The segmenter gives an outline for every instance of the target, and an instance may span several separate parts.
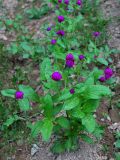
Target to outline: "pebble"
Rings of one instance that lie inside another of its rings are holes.
[[[113,130],[113,132],[118,131],[120,132],[120,121],[119,123],[115,123],[109,126],[108,129]]]
[[[31,149],[31,156],[33,156],[38,152],[39,148],[36,144],[33,144],[33,147]]]

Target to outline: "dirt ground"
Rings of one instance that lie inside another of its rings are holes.
[[[90,145],[87,144],[83,142],[78,142],[79,144],[79,148],[77,151],[69,153],[65,153],[60,155],[54,155],[49,151],[52,141],[52,140],[48,143],[47,144],[42,142],[41,138],[39,138],[39,141],[37,145],[37,147],[34,143],[33,146],[18,146],[17,150],[16,151],[16,155],[10,156],[8,156],[4,158],[1,157],[0,156],[0,160],[115,160],[112,158],[112,154],[114,151],[114,144],[113,146],[114,141],[114,137],[112,131],[110,131],[107,126],[105,134],[103,138],[98,144]],[[107,31],[110,36],[110,37],[107,42],[111,48],[114,48],[120,50],[120,18],[119,20],[120,12],[120,1],[116,0],[101,0],[101,7],[106,18],[111,18],[111,22],[108,26]],[[112,108],[111,109],[109,105],[108,107],[108,103],[103,101],[102,105],[96,113],[98,121],[102,124],[106,124],[110,127],[113,123],[117,123],[120,122],[120,116],[118,115],[118,111],[114,108],[114,104]],[[11,17],[14,16],[15,9],[18,7],[18,1],[16,0],[3,0],[3,2],[4,6],[0,12],[1,16],[2,12],[6,12],[5,10],[9,11]],[[114,58],[116,73],[117,79],[118,77],[118,82],[116,83],[120,83],[120,53],[119,55],[112,57]],[[38,26],[42,23],[40,22],[51,18],[51,16],[47,16],[49,17],[44,17],[43,19],[39,20],[33,22],[29,24],[32,29],[33,23],[36,27],[36,31],[37,35],[36,36],[40,37],[44,36],[38,31],[37,32]],[[0,31],[0,41],[4,40],[5,42],[8,38],[4,31]],[[115,91],[118,95],[116,100],[120,98],[120,88],[116,87],[118,88],[115,88]],[[109,147],[109,151],[105,153],[104,151],[103,153],[103,149],[102,145],[106,145]],[[37,67],[36,69],[33,73],[35,78],[37,79],[39,73]],[[104,119],[102,112],[103,114],[103,112],[109,115],[110,119]],[[31,153],[32,150],[36,150],[36,152],[32,157]],[[26,0],[26,6],[30,4],[30,0]],[[3,152],[3,157],[4,157],[4,153]]]

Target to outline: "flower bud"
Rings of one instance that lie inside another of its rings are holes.
[[[23,99],[24,93],[21,91],[17,91],[15,94],[15,98],[18,100],[19,99]]]
[[[58,16],[58,22],[60,22],[60,23],[64,21],[64,16]]]
[[[55,71],[57,72],[53,72],[51,76],[51,78],[55,81],[60,81],[62,78],[62,76],[59,72]]]

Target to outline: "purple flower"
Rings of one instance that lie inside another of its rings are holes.
[[[59,9],[59,7],[60,6],[56,5],[56,9]],[[54,14],[54,11],[53,12]]]
[[[99,37],[100,36],[100,32],[93,32],[93,36],[95,37]]]
[[[59,72],[55,71],[57,72],[53,72],[51,76],[51,78],[55,81],[60,81],[62,78],[62,76]]]
[[[16,91],[15,96],[16,99],[23,99],[24,93],[21,91]]]
[[[99,79],[100,82],[104,82],[106,80],[104,76],[101,76]]]
[[[58,20],[60,23],[64,21],[64,16],[58,16]]]
[[[58,0],[58,3],[62,3],[62,0]]]
[[[112,77],[108,74],[106,74],[105,77],[106,80],[110,79]]]
[[[77,0],[76,4],[81,6],[82,5],[82,1],[81,0]]]
[[[56,34],[63,36],[64,36],[65,32],[63,30],[59,30]]]
[[[57,40],[56,39],[52,39],[51,42],[51,44],[54,44],[52,45],[56,44]]]
[[[96,55],[94,55],[94,59],[97,59],[98,56]]]
[[[48,26],[47,31],[50,31],[51,29],[51,27],[49,27]]]
[[[86,57],[83,55],[79,55],[79,59],[82,60]]]
[[[70,88],[70,94],[74,94],[75,92],[76,91],[72,88],[71,90]]]
[[[105,74],[113,75],[113,70],[111,68],[107,67],[104,71]]]
[[[69,0],[64,0],[64,3],[68,5],[69,4]]]
[[[70,68],[74,67],[74,61],[72,60],[67,60],[66,62],[66,66]]]
[[[111,68],[107,67],[104,71],[105,77],[106,80],[111,78],[113,74],[113,70]]]
[[[66,60],[70,60],[74,61],[74,57],[71,53],[67,54],[66,59]]]

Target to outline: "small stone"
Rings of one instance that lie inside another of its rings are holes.
[[[103,118],[101,118],[101,121],[104,122],[106,120]]]
[[[39,148],[36,144],[33,144],[33,147],[31,149],[31,156],[33,156],[38,152]]]

